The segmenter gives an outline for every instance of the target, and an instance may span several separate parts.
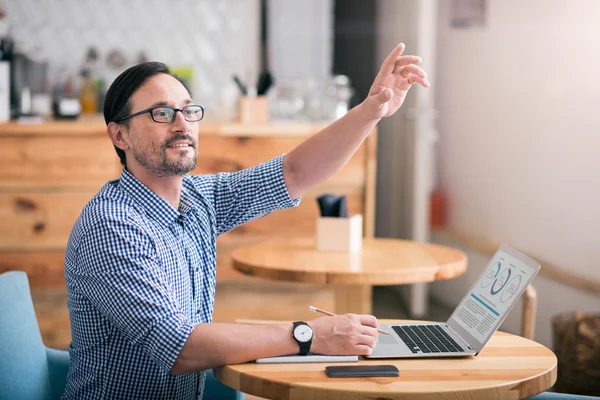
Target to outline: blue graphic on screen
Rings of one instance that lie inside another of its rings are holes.
[[[511,274],[511,269],[506,268],[508,269],[503,270],[500,274],[494,281],[491,288],[490,292],[493,296],[494,295],[498,294],[506,285],[507,284]]]
[[[497,277],[500,272],[501,268],[501,262],[497,262],[496,264],[491,266],[485,274],[481,282],[481,287],[484,288],[488,287],[489,285],[493,283],[495,278]]]

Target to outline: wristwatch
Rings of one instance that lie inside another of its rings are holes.
[[[309,353],[312,342],[313,332],[310,326],[306,322],[298,321],[293,323],[293,329],[292,336],[298,344],[300,349],[299,355],[306,355]]]

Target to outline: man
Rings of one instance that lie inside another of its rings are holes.
[[[319,318],[308,322],[265,326],[212,323],[216,269],[216,237],[241,224],[275,210],[297,205],[303,193],[330,177],[347,162],[380,119],[393,114],[401,105],[412,83],[429,87],[425,72],[417,66],[421,58],[401,55],[405,47],[401,43],[386,58],[366,99],[342,118],[308,139],[288,154],[240,172],[190,176],[186,174],[195,168],[199,143],[198,134],[204,109],[194,103],[187,88],[162,63],[145,63],[129,68],[116,79],[107,93],[104,109],[107,130],[124,167],[120,179],[108,182],[83,210],[70,235],[65,262],[65,269],[72,329],[71,366],[64,398],[190,399],[202,397],[206,369],[218,366],[246,362],[257,358],[312,351],[325,354],[370,354],[377,342],[377,319],[369,315],[345,315]]]

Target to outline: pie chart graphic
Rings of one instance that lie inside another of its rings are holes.
[[[491,285],[494,280],[498,275],[500,272],[501,268],[501,264],[502,263],[498,262],[489,267],[481,281],[481,288],[485,288]]]
[[[502,292],[501,297],[501,302],[505,303],[511,300],[512,297],[518,292],[524,278],[520,275],[518,275],[513,278],[509,282]]]
[[[511,274],[511,270],[512,269],[508,268],[501,272],[499,276],[495,279],[493,283],[490,291],[492,295],[495,295],[499,293],[508,283]]]

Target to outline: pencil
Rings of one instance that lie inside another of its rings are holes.
[[[309,310],[315,312],[323,314],[329,316],[334,316],[337,315],[333,313],[325,310],[323,310],[313,306],[309,306]],[[377,329],[377,330],[380,334],[389,335],[389,333],[381,329]]]

